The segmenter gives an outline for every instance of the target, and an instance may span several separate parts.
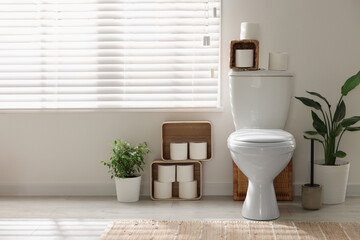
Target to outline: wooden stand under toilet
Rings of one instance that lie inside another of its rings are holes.
[[[274,186],[277,200],[284,200],[289,201],[293,200],[293,184],[292,159],[287,166],[274,180]],[[248,180],[247,178],[236,165],[233,161],[233,200],[245,200],[248,184]]]

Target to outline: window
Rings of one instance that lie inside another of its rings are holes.
[[[0,109],[60,109],[105,108],[162,108],[217,107],[219,103],[219,66],[220,14],[221,0],[0,0]]]

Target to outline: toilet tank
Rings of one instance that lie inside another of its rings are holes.
[[[280,71],[268,71],[264,70],[254,71],[238,71],[230,70],[229,74],[230,90],[230,99],[233,118],[236,130],[244,128],[282,129],[284,128],[287,119],[292,93],[293,86],[292,79],[293,75],[291,73]]]

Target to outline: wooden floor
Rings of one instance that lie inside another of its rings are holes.
[[[45,239],[49,240],[56,239],[80,239],[85,240],[98,239],[107,224],[115,220],[134,219],[177,220],[244,220],[241,215],[242,201],[232,201],[232,197],[205,197],[199,201],[153,201],[144,196],[138,203],[118,203],[115,197],[1,197],[0,202],[0,239],[19,239],[26,240],[31,239],[38,240]],[[296,198],[291,202],[279,202],[281,221],[320,221],[343,222],[360,222],[360,197],[348,197],[345,203],[338,205],[324,205],[320,211],[306,211],[301,208],[300,199]]]

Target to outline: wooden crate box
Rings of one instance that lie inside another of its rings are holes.
[[[203,142],[207,142],[207,159],[201,160],[199,161],[208,161],[212,159],[212,125],[210,121],[169,121],[163,123],[162,127],[161,144],[162,149],[161,150],[161,156],[163,160],[170,160],[170,142],[190,142],[194,141]]]
[[[201,199],[202,195],[202,165],[200,161],[190,160],[176,161],[168,160],[170,161],[156,160],[152,162],[150,169],[150,196],[152,200],[197,200]],[[194,180],[197,180],[197,189],[198,195],[196,198],[190,199],[185,199],[179,198],[179,183],[177,182],[172,183],[172,195],[173,197],[169,199],[158,199],[154,197],[154,180],[158,180],[158,166],[163,164],[167,164],[184,165],[194,164]]]
[[[259,41],[255,40],[232,40],[230,46],[230,69],[237,70],[258,70],[259,68]],[[253,67],[236,67],[236,50],[239,49],[253,49],[254,51],[254,60]]]

